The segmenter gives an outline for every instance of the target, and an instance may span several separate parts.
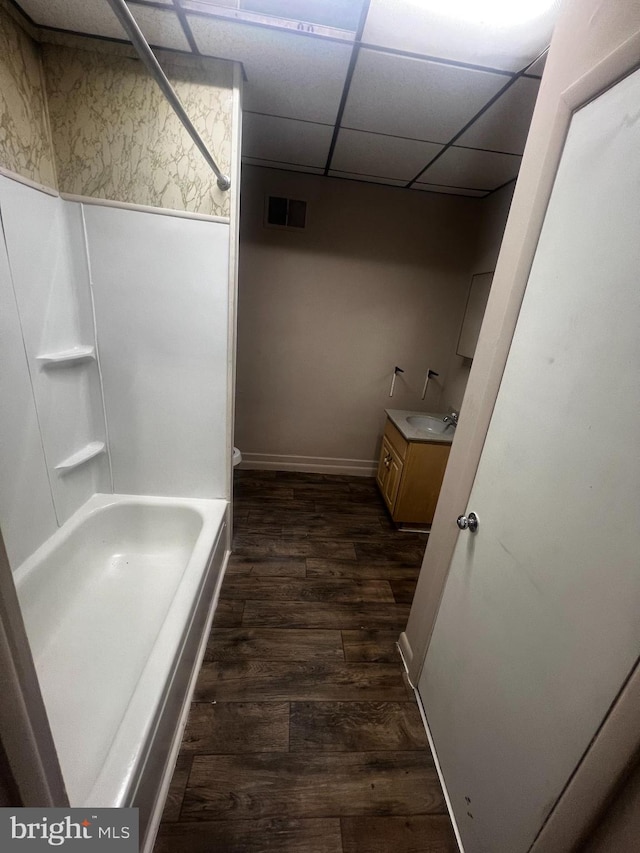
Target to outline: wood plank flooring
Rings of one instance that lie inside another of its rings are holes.
[[[235,527],[234,544],[154,853],[455,853],[457,848],[419,713],[395,644],[406,623],[425,546],[425,536],[396,532],[371,479],[307,474],[237,471],[234,504]]]

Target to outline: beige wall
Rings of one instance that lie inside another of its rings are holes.
[[[56,188],[56,182],[52,151],[43,90],[39,47],[15,20],[4,5],[0,4],[0,167],[37,183]]]
[[[515,187],[515,183],[511,183],[499,191],[482,201],[479,213],[478,234],[474,256],[472,260],[470,274],[494,271],[496,264]],[[457,355],[454,350],[447,375],[446,402],[448,406],[458,410],[461,408],[472,364],[471,360]]]
[[[376,458],[384,422],[384,407],[438,411],[447,403],[446,384],[464,310],[482,201],[364,184],[247,166],[243,171],[241,219],[236,424],[235,441],[245,455],[311,457],[370,461]],[[308,226],[302,233],[263,227],[264,199],[268,193],[308,201]],[[440,372],[440,379],[431,383],[425,402],[420,397],[427,368]],[[392,400],[388,395],[394,365],[404,368]]]

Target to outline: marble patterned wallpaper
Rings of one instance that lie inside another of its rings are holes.
[[[55,171],[47,118],[46,105],[43,90],[39,46],[15,21],[12,15],[0,4],[0,166],[36,182],[52,188],[56,187]]]
[[[228,216],[230,212],[229,193],[218,189],[214,175],[155,83],[139,60],[132,57],[129,49],[119,45],[110,45],[109,53],[55,44],[42,44],[43,64],[59,188],[61,192],[212,215]],[[232,84],[233,64],[226,61],[188,58],[176,55],[158,57],[190,117],[224,173],[229,174],[231,153]]]

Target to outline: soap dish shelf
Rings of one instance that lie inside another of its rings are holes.
[[[93,441],[89,443],[82,448],[71,455],[54,467],[62,473],[66,473],[80,466],[96,456],[105,452],[106,447],[104,442]]]
[[[91,360],[95,360],[96,356],[94,346],[77,346],[72,348],[37,356],[37,361],[45,367],[53,368],[58,367],[65,367]]]

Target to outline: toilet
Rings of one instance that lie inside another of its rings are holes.
[[[233,454],[232,463],[234,468],[238,466],[242,460],[242,456],[240,450],[234,446],[233,450]]]

